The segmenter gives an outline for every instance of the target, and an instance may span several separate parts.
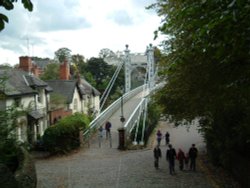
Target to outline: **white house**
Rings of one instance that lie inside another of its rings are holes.
[[[37,78],[25,71],[14,69],[1,69],[0,72],[1,79],[4,83],[0,90],[4,97],[0,99],[0,110],[5,110],[13,105],[17,106],[18,110],[26,112],[17,118],[17,125],[16,132],[18,140],[22,142],[28,142],[32,144],[41,136],[42,136],[45,130],[48,126],[49,118],[47,114],[48,106],[50,98],[49,94],[52,90],[47,83]],[[30,60],[25,57],[28,62]]]
[[[54,123],[59,119],[63,117],[69,115],[65,113],[66,110],[71,112],[72,113],[76,113],[76,112],[95,115],[99,113],[99,105],[100,101],[99,100],[100,92],[98,91],[90,84],[84,79],[79,76],[78,79],[70,79],[70,75],[69,66],[66,61],[64,63],[60,65],[60,79],[58,80],[50,80],[46,81],[48,84],[53,90],[53,94],[57,94],[62,96],[65,98],[66,102],[66,109],[63,111],[51,111],[51,115],[52,123]]]

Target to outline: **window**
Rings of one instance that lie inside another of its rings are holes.
[[[78,99],[74,99],[74,110],[77,110],[78,107],[77,100]]]

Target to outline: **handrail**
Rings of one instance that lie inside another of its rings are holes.
[[[103,124],[120,108],[121,104],[121,97],[114,102],[97,116],[89,125],[89,126],[83,133],[83,135],[84,141],[88,142],[91,134],[93,132],[95,132],[96,128]],[[156,90],[162,87],[165,83],[161,83],[156,85],[155,86],[151,91],[145,91],[144,96],[131,115],[125,123],[124,126],[127,135],[131,135],[130,134],[138,120],[138,118],[145,108],[146,104],[146,98],[150,95]],[[138,87],[131,91],[123,95],[123,101],[125,104],[128,100],[144,90],[145,85],[141,85],[143,86]],[[142,109],[140,109],[140,108],[143,104]]]
[[[124,126],[125,129],[127,134],[129,135],[133,129],[138,120],[138,117],[142,114],[139,114],[143,112],[141,111],[144,110],[146,106],[145,103],[147,102],[146,99],[149,95],[151,95],[154,91],[159,89],[165,85],[165,82],[161,82],[163,83],[156,84],[154,88],[151,91],[145,90],[144,97],[141,101],[137,106],[129,118],[126,122]],[[142,109],[141,107],[142,105]]]
[[[84,137],[88,135],[91,131],[97,127],[98,127],[106,122],[113,114],[115,112],[120,108],[121,102],[121,97],[114,102],[102,112],[92,121],[90,123],[88,129],[86,129],[83,133],[83,135]],[[125,103],[132,97],[133,97],[139,93],[143,90],[143,85],[138,87],[123,95],[123,102]]]
[[[135,125],[135,123],[137,123],[139,115],[140,115],[141,112],[142,114],[142,110],[140,109],[141,105],[142,107],[146,107],[145,106],[146,99],[144,97],[139,104],[137,106],[127,121],[124,126],[124,127],[126,131],[126,133],[131,133],[131,132],[133,129]]]

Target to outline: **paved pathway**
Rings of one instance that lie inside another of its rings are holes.
[[[84,147],[77,151],[66,156],[54,157],[47,159],[42,159],[36,160],[36,165],[38,180],[38,188],[123,188],[161,188],[166,187],[185,188],[192,187],[209,188],[214,187],[212,181],[208,180],[198,166],[197,172],[191,172],[187,171],[181,172],[176,168],[177,175],[173,176],[169,175],[167,163],[165,159],[166,146],[162,143],[161,147],[163,155],[163,157],[160,161],[160,169],[156,170],[153,165],[153,156],[152,147],[155,143],[155,138],[153,137],[147,149],[139,150],[121,151],[117,150],[118,142],[118,136],[117,128],[121,125],[119,121],[120,115],[119,111],[118,114],[114,114],[110,119],[113,125],[112,128],[112,147],[110,147],[109,141],[103,138],[101,148],[99,148],[97,136],[92,139],[90,144],[90,148]],[[163,132],[164,134],[167,129],[170,133],[170,138],[171,142],[176,149],[181,146],[185,149],[189,147],[193,143],[200,143],[201,139],[194,129],[188,133],[185,128],[175,128],[166,122],[162,122],[159,127]],[[132,111],[140,100],[139,96],[136,96],[132,103],[128,103],[129,108],[124,106],[124,110],[126,107],[125,118],[127,113]]]

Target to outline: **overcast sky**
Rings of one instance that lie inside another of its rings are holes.
[[[19,56],[25,56],[23,55],[54,58],[54,52],[62,47],[68,47],[72,52],[72,54],[80,54],[88,58],[93,57],[97,57],[101,49],[108,48],[115,52],[124,50],[127,43],[132,53],[136,53],[145,52],[146,47],[150,42],[154,45],[158,45],[160,40],[153,41],[154,36],[153,32],[157,29],[160,24],[160,19],[153,10],[146,10],[145,7],[153,3],[155,0],[33,0],[34,10],[30,13],[22,7],[21,3],[15,3],[15,8],[11,11],[6,11],[0,7],[0,11],[9,17],[9,22],[0,34],[0,64],[7,63],[13,65],[19,63]]]

